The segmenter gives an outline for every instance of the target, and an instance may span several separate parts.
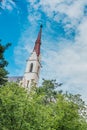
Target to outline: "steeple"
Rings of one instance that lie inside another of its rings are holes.
[[[41,65],[40,61],[41,63],[40,52],[41,38],[42,29],[42,25],[41,24],[40,28],[37,38],[35,42],[35,45],[33,51],[27,61],[27,63],[25,71],[23,78],[22,85],[29,90],[30,90],[31,87],[34,82],[37,86],[39,79],[39,77]]]
[[[38,57],[40,55],[40,51],[41,39],[42,29],[42,25],[40,25],[40,30],[37,37],[33,51],[35,51]]]

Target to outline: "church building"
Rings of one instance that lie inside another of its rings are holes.
[[[23,85],[26,89],[27,87],[29,90],[32,85],[33,84],[37,85],[38,83],[40,71],[41,65],[41,59],[40,54],[41,56],[40,52],[41,42],[42,26],[41,24],[40,28],[37,38],[35,42],[35,44],[32,52],[30,56],[27,61],[26,66],[25,72],[23,78],[22,83],[22,87]]]

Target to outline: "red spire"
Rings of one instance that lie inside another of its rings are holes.
[[[38,57],[40,55],[40,51],[41,39],[42,28],[42,24],[40,27],[40,32],[39,30],[38,36],[35,43],[34,50],[32,51],[35,51]]]

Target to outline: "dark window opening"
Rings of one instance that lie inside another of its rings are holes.
[[[31,63],[30,68],[30,72],[34,71],[33,70],[33,63]]]

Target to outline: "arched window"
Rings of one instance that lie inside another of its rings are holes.
[[[34,71],[33,70],[33,63],[31,63],[30,68],[30,72]]]

